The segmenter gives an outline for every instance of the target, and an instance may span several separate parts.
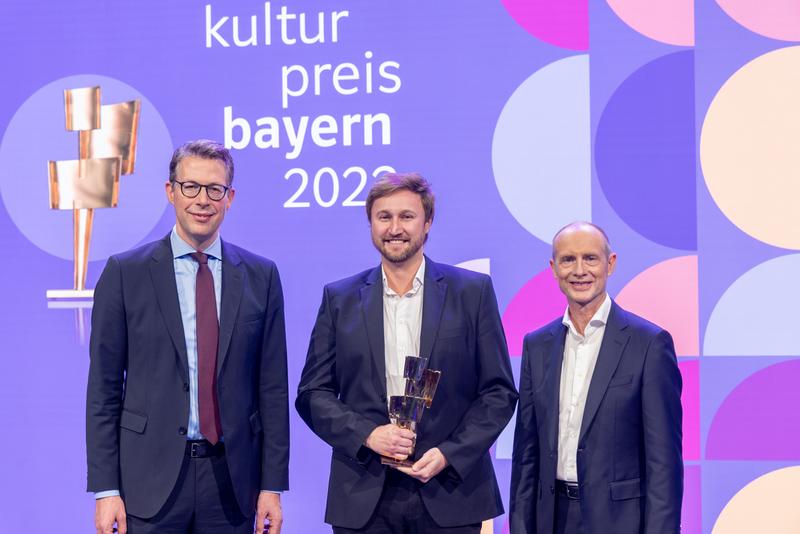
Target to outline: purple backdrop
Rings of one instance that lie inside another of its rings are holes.
[[[368,187],[382,168],[419,171],[431,180],[437,194],[437,216],[426,250],[434,259],[492,273],[516,372],[521,336],[563,312],[564,302],[547,270],[551,233],[572,219],[590,219],[606,228],[621,259],[609,289],[622,305],[667,327],[675,337],[684,379],[685,533],[772,531],[766,515],[791,527],[800,519],[789,506],[765,508],[765,495],[796,486],[800,424],[796,415],[800,346],[790,322],[800,290],[780,283],[798,271],[800,246],[778,201],[800,191],[792,158],[800,141],[800,103],[769,88],[800,82],[783,76],[800,70],[800,10],[795,2],[776,1],[771,12],[737,0],[655,2],[644,11],[632,0],[502,0],[376,2],[367,0],[284,2],[241,0],[205,4],[187,1],[119,3],[90,0],[62,3],[31,1],[0,3],[0,69],[5,73],[0,110],[0,247],[5,252],[0,283],[6,305],[0,309],[0,419],[7,430],[0,452],[6,460],[0,488],[0,532],[92,532],[93,498],[85,492],[84,407],[89,309],[46,301],[45,291],[71,285],[71,213],[47,209],[47,160],[77,158],[77,135],[63,129],[62,89],[100,84],[104,103],[142,98],[140,140],[136,173],[121,178],[119,207],[97,211],[88,282],[92,288],[108,255],[167,234],[174,219],[162,193],[171,150],[186,140],[203,136],[223,140],[235,151],[237,196],[223,229],[224,238],[277,261],[286,297],[292,402],[323,284],[377,264],[362,204]],[[291,491],[283,497],[287,533],[326,532],[322,521],[330,449],[292,415]],[[509,487],[512,428],[508,428],[493,449],[500,486]],[[773,144],[771,153],[754,141],[743,150],[741,137],[752,130]],[[494,532],[508,532],[506,515],[494,521]]]

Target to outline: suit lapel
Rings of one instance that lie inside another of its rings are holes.
[[[603,338],[587,395],[581,427],[579,443],[581,443],[596,414],[607,389],[610,381],[617,367],[630,335],[627,331],[628,322],[624,311],[612,302]]]
[[[361,308],[366,329],[370,350],[377,373],[377,390],[384,398],[386,394],[386,381],[383,312],[383,287],[380,266],[367,273],[364,285],[360,289]]]
[[[222,241],[222,286],[220,306],[220,320],[217,365],[217,373],[220,373],[227,355],[235,322],[242,297],[244,285],[244,270],[241,265],[241,258],[235,250]]]
[[[447,289],[447,284],[437,265],[426,257],[426,263],[423,290],[423,298],[422,319],[420,343],[420,357],[428,358],[428,366],[432,369],[437,369],[432,364],[433,348],[438,332]]]
[[[546,358],[544,371],[545,375],[545,398],[553,400],[547,405],[547,425],[546,429],[548,442],[552,452],[556,452],[558,448],[558,429],[559,421],[560,389],[565,341],[568,328],[559,322],[552,327],[551,332],[552,339],[549,352]]]
[[[188,362],[185,339],[176,282],[172,252],[169,235],[160,242],[152,256],[153,260],[150,265],[150,273],[160,311],[176,351],[179,367],[184,380],[188,382]]]

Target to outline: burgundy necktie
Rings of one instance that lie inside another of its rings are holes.
[[[213,276],[208,266],[208,256],[200,252],[196,252],[191,255],[199,263],[196,279],[196,329],[198,364],[198,403],[200,431],[210,443],[214,444],[218,442],[221,433],[216,386],[216,364],[218,348],[219,326],[217,317],[215,293]]]

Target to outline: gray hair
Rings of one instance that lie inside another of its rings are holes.
[[[552,240],[552,258],[555,259],[555,244],[558,237],[565,231],[573,229],[578,229],[582,227],[589,227],[598,231],[602,236],[604,240],[604,252],[607,258],[612,254],[612,250],[609,238],[605,231],[599,226],[593,223],[585,221],[574,221],[559,229],[555,234]]]

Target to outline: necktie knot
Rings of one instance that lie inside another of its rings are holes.
[[[191,255],[194,259],[196,261],[200,264],[207,264],[208,262],[208,255],[205,254],[201,252],[193,252],[195,253],[191,253]]]

